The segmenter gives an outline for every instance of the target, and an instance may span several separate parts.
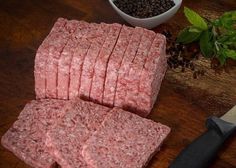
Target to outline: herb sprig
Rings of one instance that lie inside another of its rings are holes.
[[[185,44],[189,44],[194,42],[199,44],[200,50],[203,56],[207,58],[216,58],[219,60],[221,67],[225,64],[227,59],[231,59],[236,60],[236,11],[227,12],[217,19],[211,20],[204,18],[194,11],[186,7],[184,9],[184,13],[186,17],[191,24],[191,25],[181,31],[177,38],[177,43]]]

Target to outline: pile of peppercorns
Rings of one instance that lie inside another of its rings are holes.
[[[166,37],[167,39],[167,51],[166,51],[169,56],[168,60],[168,64],[169,68],[174,69],[180,68],[181,70],[181,72],[185,72],[187,68],[193,72],[193,78],[197,78],[204,75],[206,71],[203,69],[199,69],[195,67],[194,61],[198,60],[199,58],[200,51],[199,46],[198,44],[194,43],[186,45],[180,44],[181,43],[176,43],[176,40],[172,38],[172,34],[168,31],[166,30],[162,32]]]
[[[176,4],[172,1],[174,0],[115,0],[114,3],[118,8],[127,14],[138,18],[146,18],[156,16],[167,11],[172,8]]]

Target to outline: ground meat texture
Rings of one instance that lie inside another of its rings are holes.
[[[129,72],[130,66],[132,62],[136,55],[141,39],[143,32],[144,29],[142,28],[136,27],[133,33],[128,46],[124,55],[124,57],[122,61],[121,66],[118,73],[119,74],[118,77],[116,90],[115,97],[115,101],[114,105],[118,107],[123,107],[125,98],[126,96],[127,82],[126,77]]]
[[[59,118],[63,116],[69,106],[66,101],[58,100],[48,100],[44,100],[32,101],[25,106],[23,110],[20,114],[17,121],[13,125],[3,136],[1,140],[2,145],[6,148],[12,152],[19,158],[29,165],[36,168],[50,168],[54,166],[55,162],[48,151],[48,149],[45,144],[45,137],[46,133],[51,127]]]
[[[50,130],[47,134],[47,146],[49,146],[51,150],[50,151],[53,156],[58,163],[63,167],[70,168],[89,168],[89,167],[81,155],[81,150],[82,146],[89,137],[100,125],[110,110],[109,108],[89,102],[79,100],[75,102],[73,108],[68,111],[61,121]]]
[[[58,62],[64,47],[66,46],[68,39],[69,41],[70,36],[75,30],[78,24],[78,21],[72,20],[70,21],[68,21],[63,30],[57,33],[53,34],[53,36],[51,39],[51,40],[48,45],[49,45],[49,52],[46,67],[46,97],[49,98],[57,98],[57,84]]]
[[[96,60],[104,43],[109,31],[110,27],[108,24],[107,24],[102,23],[98,25],[97,30],[97,32],[96,30],[94,35],[93,33],[93,38],[91,42],[91,45],[85,57],[82,71],[80,87],[79,93],[81,97],[88,99],[89,99],[90,91],[91,91],[92,81],[94,74],[94,68]]]
[[[82,155],[91,168],[140,168],[144,167],[151,158],[159,149],[161,145],[166,138],[170,131],[170,128],[166,126],[144,118],[138,116],[129,112],[114,108],[112,112],[107,116],[98,130],[94,132],[92,136],[87,140],[83,147],[82,151]]]
[[[98,24],[92,23],[88,25],[90,26],[89,27],[87,33],[80,39],[78,45],[75,50],[73,56],[70,69],[70,73],[69,90],[69,99],[72,99],[79,95],[79,90],[81,82],[82,67],[83,67],[85,56],[86,56],[89,49],[94,36],[98,27],[99,27]]]
[[[65,25],[67,21],[66,19],[60,18],[59,18],[54,25],[49,35],[47,36],[38,49],[36,54],[35,61],[34,73],[35,79],[35,88],[36,98],[40,99],[46,97],[46,74],[45,70],[47,58],[48,58],[49,48],[48,44],[49,44],[51,40],[53,40],[54,35],[52,34],[56,34],[56,33],[61,31]]]
[[[139,109],[139,105],[136,101],[138,97],[139,87],[141,73],[147,57],[151,46],[156,34],[155,32],[147,30],[144,30],[144,34],[143,35],[140,43],[139,48],[135,57],[130,67],[129,73],[126,77],[127,82],[128,80],[126,87],[126,97],[124,103],[124,105],[125,109],[130,110],[137,113],[138,114]]]
[[[109,59],[108,65],[107,66],[105,83],[103,95],[103,104],[107,105],[108,106],[113,107],[114,105],[115,92],[116,88],[117,80],[118,76],[118,72],[120,68],[124,54],[129,43],[133,30],[133,28],[123,25],[117,42],[115,47]]]
[[[151,109],[152,109],[157,97],[163,77],[164,77],[167,66],[167,62],[165,50],[166,44],[166,37],[160,34],[157,34],[154,41],[152,45],[146,61],[143,69],[141,74],[139,86],[139,93],[137,99],[138,108],[143,112],[142,116],[146,116],[150,113]]]
[[[32,131],[32,133],[26,133],[18,130],[14,128],[10,128],[4,136],[3,136],[1,141],[2,145],[10,151],[14,153],[18,158],[22,160],[27,164],[33,167],[38,168],[49,168],[53,167],[54,164],[55,166],[55,162],[48,152],[43,142],[42,143],[43,140],[40,132],[37,132],[37,134]]]
[[[92,86],[90,96],[90,100],[92,100],[101,104],[104,90],[104,85],[106,73],[107,65],[109,58],[111,54],[112,53],[116,43],[122,26],[119,24],[112,24],[111,26],[110,24],[110,29],[107,37],[104,43],[96,62],[94,69],[94,74],[92,82]]]
[[[35,87],[37,98],[43,98],[72,99],[78,96],[81,98],[111,107],[116,106],[143,116],[147,116],[151,110],[159,92],[160,86],[166,70],[166,66],[165,47],[165,42],[158,47],[153,44],[154,49],[149,52],[151,44],[153,39],[154,33],[146,29],[138,27],[134,28],[128,27],[124,25],[114,24],[107,24],[103,23],[99,24],[73,20],[69,21],[61,19],[58,19],[50,33],[38,50],[35,61]],[[155,40],[157,44],[162,43],[157,41],[163,41],[163,36],[158,35]]]
[[[36,120],[40,118],[39,122],[36,123],[42,123],[46,128],[50,127],[54,124],[57,119],[62,117],[67,109],[70,108],[70,102],[68,101],[53,99],[42,99],[40,100],[34,100],[27,104],[18,117],[19,120],[25,120],[26,124],[27,119],[33,118]]]
[[[80,21],[75,31],[71,36],[69,40],[64,48],[58,63],[58,77],[57,94],[57,98],[60,99],[69,99],[69,85],[70,69],[71,61],[74,53],[81,39],[88,31],[89,23],[82,21]]]

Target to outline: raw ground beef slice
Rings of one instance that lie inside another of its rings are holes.
[[[127,83],[128,82],[126,79],[127,74],[129,73],[130,65],[135,57],[140,43],[144,28],[136,27],[133,33],[128,46],[127,48],[119,70],[118,75],[117,85],[115,93],[115,103],[114,103],[116,107],[120,107],[123,108],[124,103],[126,95]]]
[[[98,105],[93,103],[80,100],[76,100],[74,106],[66,114],[58,124],[53,127],[47,134],[47,145],[50,149],[51,154],[53,155],[55,159],[62,167],[67,168],[89,168],[89,167],[81,155],[81,150],[82,146],[89,137],[100,125],[108,113],[110,109],[104,106]]]
[[[122,26],[119,24],[111,24],[110,27],[110,29],[107,37],[103,45],[99,55],[96,61],[94,69],[94,74],[92,82],[92,86],[90,96],[90,100],[92,100],[95,102],[102,104],[102,100],[104,89],[104,85],[106,73],[107,65],[109,58],[112,53],[118,38]]]
[[[91,42],[93,38],[97,28],[99,27],[98,24],[92,23],[90,23],[89,26],[88,31],[79,41],[79,43],[74,52],[71,64],[70,71],[69,91],[69,99],[72,99],[79,95],[79,89],[80,87],[82,70],[84,62],[85,56],[86,56],[91,44]]]
[[[147,57],[151,46],[154,39],[156,35],[156,33],[152,31],[148,30],[144,30],[144,33],[141,39],[141,41],[136,55],[131,65],[130,64],[130,69],[128,74],[126,77],[127,82],[128,80],[126,87],[126,96],[123,107],[127,110],[129,110],[138,114],[139,114],[139,107],[136,101],[137,101],[138,94],[139,90],[139,83],[143,81],[140,81],[140,79],[141,73]]]
[[[166,37],[160,34],[157,34],[152,45],[146,61],[143,69],[141,74],[139,86],[139,93],[137,99],[137,106],[139,110],[143,112],[143,116],[147,116],[150,112],[156,100],[161,84],[162,80],[164,77],[167,67],[167,59],[165,50],[166,50]]]
[[[36,54],[35,61],[34,73],[35,79],[35,88],[36,98],[40,99],[46,97],[46,74],[45,69],[49,51],[48,48],[49,47],[48,45],[51,40],[53,40],[53,34],[54,34],[62,30],[68,20],[61,18],[59,18],[54,25],[51,31],[48,36],[47,36],[39,47]]]
[[[129,43],[133,30],[133,28],[123,25],[117,42],[115,47],[109,59],[108,65],[107,66],[105,83],[103,95],[103,104],[108,106],[113,107],[114,105],[115,92],[116,88],[117,81],[119,68],[120,68],[124,54]]]
[[[61,54],[61,56],[58,63],[58,75],[57,94],[57,98],[60,99],[69,99],[69,84],[70,70],[71,62],[74,52],[76,49],[79,43],[79,42],[84,34],[88,33],[88,31],[89,23],[83,21],[79,21],[78,25],[75,31],[71,36],[69,40],[63,50]]]
[[[67,22],[63,30],[57,33],[54,33],[52,38],[48,45],[49,47],[49,52],[46,67],[46,97],[49,98],[57,98],[57,87],[58,67],[58,62],[62,52],[70,37],[70,36],[75,30],[79,22],[75,20],[71,20]]]
[[[57,120],[63,116],[66,111],[66,108],[70,106],[65,101],[59,100],[49,100],[43,99],[45,100],[32,101],[25,106],[23,110],[20,114],[17,121],[13,125],[3,136],[1,140],[2,145],[15,154],[19,158],[29,165],[36,168],[50,168],[54,166],[55,162],[49,153],[47,148],[45,144],[45,138],[46,133]]]
[[[82,71],[80,87],[79,93],[81,97],[88,99],[89,99],[90,95],[91,88],[92,84],[92,81],[94,73],[94,68],[96,61],[97,58],[104,43],[109,31],[110,27],[108,24],[102,23],[98,25],[97,31],[95,31],[94,36],[92,40],[91,45],[85,57]]]
[[[166,138],[170,131],[170,128],[166,126],[144,118],[126,111],[116,108],[114,108],[111,112],[105,119],[102,124],[85,143],[82,150],[82,155],[87,163],[91,168],[142,168],[146,166],[148,162],[155,153],[159,150],[161,145]]]

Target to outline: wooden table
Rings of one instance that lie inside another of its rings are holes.
[[[49,31],[55,20],[59,17],[65,17],[71,19],[85,20],[90,22],[125,23],[112,9],[107,0],[60,0],[56,1],[50,0],[0,0],[0,86],[0,137],[11,126],[26,103],[30,100],[35,98],[34,91],[34,81],[33,74],[34,58],[37,48]],[[179,152],[195,138],[205,131],[204,122],[207,117],[214,114],[219,116],[236,104],[236,70],[231,70],[230,74],[215,75],[214,71],[209,69],[209,62],[203,60],[198,64],[207,69],[207,74],[197,80],[193,79],[190,72],[181,73],[168,70],[167,74],[163,83],[157,102],[153,111],[149,118],[163,123],[168,125],[172,128],[172,132],[162,148],[161,152],[155,155],[148,168],[166,168]],[[226,11],[236,9],[236,0],[200,0],[196,1],[188,0],[184,0],[184,5],[194,9],[209,18],[214,18]],[[236,168],[236,139],[235,134],[224,146],[218,155],[216,161],[212,164],[212,168]],[[0,146],[0,168],[24,168],[28,167],[11,153]],[[180,29],[187,25],[187,21],[183,18],[182,8],[173,19],[157,28],[156,31],[160,31],[167,28],[176,34]]]

